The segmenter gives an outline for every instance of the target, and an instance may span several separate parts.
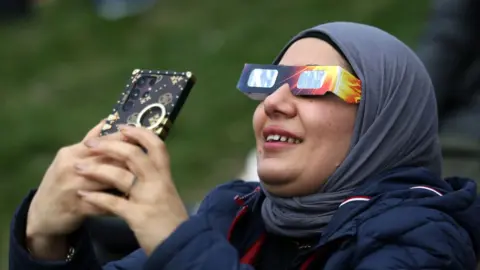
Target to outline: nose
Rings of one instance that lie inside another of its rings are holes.
[[[294,97],[290,90],[289,84],[284,84],[265,99],[263,103],[264,105],[264,110],[267,116],[272,119],[282,117],[291,118],[295,116],[297,112],[294,102]]]

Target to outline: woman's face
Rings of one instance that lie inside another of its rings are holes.
[[[357,105],[348,104],[333,94],[315,97],[306,97],[294,96],[290,91],[289,86],[285,84],[259,104],[254,114],[253,124],[256,140],[258,159],[258,174],[266,189],[270,192],[279,196],[297,196],[310,194],[318,190],[327,179],[343,161],[348,153],[352,137],[356,115]],[[346,62],[340,54],[326,42],[315,38],[305,38],[297,41],[287,50],[279,64],[292,66],[317,65],[338,65],[346,68]],[[299,143],[289,141],[283,142],[266,142],[266,136],[276,134],[299,139]]]

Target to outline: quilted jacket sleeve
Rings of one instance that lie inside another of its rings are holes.
[[[455,270],[472,270],[476,268],[476,260],[472,242],[467,232],[463,229],[448,215],[437,210],[419,207],[400,207],[388,211],[381,215],[366,222],[361,226],[356,249],[355,270],[420,269]],[[403,220],[415,220],[415,222],[408,222]],[[383,227],[378,224],[390,224]],[[408,216],[408,219],[401,219]]]
[[[73,236],[75,244],[76,253],[72,261],[68,262],[64,261],[45,261],[34,259],[25,248],[25,235],[27,214],[32,199],[36,191],[32,191],[23,201],[16,211],[11,224],[9,255],[9,270],[93,270],[100,270],[101,268],[97,261],[90,243],[88,235],[85,229],[81,229]],[[114,268],[109,268],[112,270],[117,270]]]

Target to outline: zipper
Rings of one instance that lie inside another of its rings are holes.
[[[257,187],[256,189],[251,192],[244,195],[243,196],[237,195],[234,198],[235,202],[240,206],[246,205],[245,204],[246,202],[260,191],[260,187]]]
[[[290,269],[299,269],[299,267],[303,266],[306,260],[310,257],[313,246],[312,244],[306,244],[295,241],[296,246],[298,254],[297,255],[292,261]]]

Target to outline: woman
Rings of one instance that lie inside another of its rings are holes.
[[[394,37],[374,27],[349,22],[336,22],[324,24],[302,32],[291,40],[274,62],[281,69],[312,65],[341,67],[358,77],[362,85],[354,99],[336,92],[314,97],[296,95],[300,85],[283,84],[260,103],[254,113],[253,124],[257,144],[258,168],[261,183],[236,181],[218,187],[205,198],[197,214],[189,218],[171,180],[167,154],[163,143],[145,129],[125,127],[122,132],[102,139],[96,138],[100,128],[93,129],[82,143],[61,150],[46,174],[38,190],[31,193],[20,207],[12,224],[10,269],[99,269],[81,222],[87,216],[111,212],[125,219],[134,232],[142,249],[117,262],[106,265],[103,269],[176,269],[470,269],[475,268],[479,237],[475,182],[454,177],[445,181],[441,179],[441,156],[437,133],[437,116],[432,84],[422,64],[410,49]],[[98,192],[107,186],[114,186],[130,195],[126,199]],[[132,144],[125,142],[125,138],[146,147],[148,155]]]

